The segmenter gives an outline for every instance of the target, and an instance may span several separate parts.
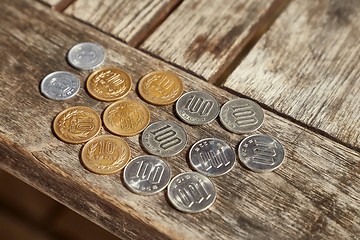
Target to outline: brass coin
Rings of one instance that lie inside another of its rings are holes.
[[[140,94],[143,99],[148,102],[157,105],[167,105],[172,103],[176,101],[182,94],[184,89],[183,84],[181,80],[178,76],[171,72],[167,71],[156,71],[150,73],[146,75],[140,80],[138,88]]]
[[[54,120],[53,125],[53,129],[58,138],[65,142],[70,143],[82,143],[86,142],[98,134],[101,128],[101,120],[99,115],[95,111],[90,108],[83,106],[75,106],[64,110],[57,115]]]
[[[94,138],[85,144],[82,150],[81,155],[82,161],[85,167],[89,170],[95,173],[100,174],[112,174],[117,172],[124,168],[130,159],[131,155],[129,145],[121,138],[116,136],[110,135],[102,135]]]
[[[103,68],[92,73],[87,79],[86,86],[88,91],[91,96],[99,100],[104,101],[114,101],[126,96],[132,88],[132,84],[131,77],[124,71],[120,69],[116,68]]]
[[[139,133],[146,128],[150,121],[150,113],[147,107],[143,104],[137,101],[133,100],[120,100],[113,103],[106,108],[103,115],[103,119],[105,127],[111,132],[118,135],[123,136],[131,136],[135,135]]]

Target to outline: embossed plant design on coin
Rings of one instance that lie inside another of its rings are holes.
[[[132,82],[130,76],[124,71],[120,69],[116,68],[105,68],[96,71],[91,74],[88,78],[86,83],[87,89],[90,95],[99,100],[104,101],[114,101],[124,97],[128,94],[132,86]]]
[[[199,173],[193,172],[186,172],[178,175],[173,178],[169,184],[167,193],[170,203],[177,209],[184,212],[191,213],[195,213],[203,211],[209,208],[214,202],[216,198],[216,193],[214,184],[205,176]]]
[[[124,170],[124,182],[127,187],[133,192],[143,195],[149,195],[154,194],[161,191],[166,187],[170,180],[171,174],[170,168],[164,161],[159,158],[155,156],[149,155],[145,155],[133,159],[129,163]]]
[[[239,146],[238,151],[239,157],[241,162],[248,168],[253,171],[258,172],[267,172],[272,171],[276,169],[283,163],[285,155],[283,145],[276,139],[272,137],[265,135],[252,135],[242,140]]]
[[[49,74],[42,80],[40,88],[42,94],[50,99],[57,100],[63,100],[68,99],[76,95],[80,88],[80,81],[78,77],[73,74],[69,72],[63,71],[58,71]]]
[[[113,103],[105,109],[103,116],[104,125],[109,131],[115,134],[122,136],[131,136],[135,135],[139,133],[146,128],[150,121],[150,113],[147,107],[141,103],[137,101],[133,100],[120,100]]]
[[[92,172],[99,174],[112,174],[117,172],[121,170],[128,162],[131,156],[129,146],[122,138],[111,135],[102,135],[94,138],[85,144],[82,150],[81,155],[82,161],[85,167]]]
[[[256,103],[250,100],[242,98],[231,100],[223,105],[219,114],[222,125],[228,130],[235,133],[246,133],[254,131],[258,129],[263,124],[264,118],[264,114],[262,108]]]
[[[147,152],[151,154],[163,157],[167,157],[176,155],[182,150],[183,150],[186,145],[187,141],[187,136],[184,129],[179,125],[172,121],[160,121],[153,123],[146,128],[142,133],[141,142]]]
[[[173,73],[168,71],[156,71],[150,73],[145,76],[140,80],[138,89],[141,96],[144,100],[150,103],[157,105],[167,105],[172,103],[176,101],[181,95],[183,91],[183,84],[179,77]]]
[[[86,142],[96,135],[97,135],[101,128],[101,120],[99,115],[95,111],[90,108],[82,106],[74,106],[76,107],[71,107],[59,113],[55,118],[53,124],[53,129],[58,138],[65,142],[70,143],[82,143]]]
[[[99,66],[103,63],[105,57],[105,53],[103,47],[97,43],[85,42],[77,44],[70,49],[67,55],[67,58],[68,62],[72,67],[83,70],[88,70],[93,69]]]
[[[217,116],[219,112],[220,108],[219,109],[219,104],[215,98],[209,94],[205,92],[199,91],[193,91],[184,94],[180,97],[176,103],[176,112],[182,121],[191,125],[200,125],[204,124],[209,123],[214,120]]]
[[[201,173],[208,176],[219,176],[224,174],[230,171],[234,167],[236,156],[234,150],[224,141],[219,139],[213,138],[207,138],[199,141],[194,144],[191,148],[189,154],[189,161],[192,168]]]

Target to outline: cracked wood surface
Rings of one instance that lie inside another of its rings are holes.
[[[292,2],[277,20],[225,82],[224,86],[256,100],[279,112],[322,132],[355,149],[360,150],[360,47],[359,43],[360,33],[360,1],[346,0],[342,1],[330,0],[303,1],[297,0]]]
[[[109,104],[93,100],[82,87],[77,96],[67,101],[52,101],[45,98],[39,93],[39,85],[42,78],[50,72],[58,70],[68,70],[77,74],[84,85],[84,80],[90,72],[73,70],[66,64],[65,56],[68,49],[78,42],[91,41],[100,43],[106,50],[106,66],[118,66],[130,73],[135,86],[142,75],[154,70],[170,70],[175,72],[183,79],[186,91],[201,90],[211,93],[222,103],[236,96],[201,80],[170,65],[151,57],[67,16],[51,11],[42,5],[30,0],[18,1],[4,0],[2,4],[4,14],[0,15],[0,49],[3,55],[0,67],[0,167],[47,194],[120,237],[131,239],[308,239],[354,239],[360,235],[360,192],[360,178],[359,153],[291,122],[266,110],[264,126],[257,132],[268,134],[277,138],[283,143],[286,150],[286,161],[279,169],[271,173],[259,174],[246,170],[239,162],[231,172],[222,177],[212,178],[218,193],[217,202],[208,210],[199,214],[182,214],[168,204],[164,192],[153,196],[139,196],[128,191],[121,182],[121,173],[108,176],[92,174],[82,167],[78,156],[82,145],[72,145],[61,142],[51,133],[51,122],[58,112],[70,106],[83,105],[91,107],[99,113]],[[179,155],[165,159],[172,168],[173,175],[190,169],[186,161],[186,153],[191,144],[204,137],[216,137],[227,140],[234,149],[245,136],[228,133],[215,121],[208,125],[195,128],[181,123],[174,116],[172,106],[158,107],[147,104],[151,112],[151,121],[171,119],[179,123],[185,128],[189,139],[187,147]],[[133,157],[145,154],[139,145],[139,136],[124,138],[130,146]],[[140,100],[133,90],[128,98]]]

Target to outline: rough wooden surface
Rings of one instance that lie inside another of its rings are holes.
[[[291,3],[286,10],[252,50],[249,54],[225,82],[224,86],[257,100],[265,104],[279,112],[321,131],[358,150],[360,149],[360,47],[359,43],[360,33],[360,1],[312,0],[301,1],[297,0]]]
[[[250,1],[244,0],[227,0],[223,1],[213,0],[195,0],[193,1],[184,1],[156,30],[141,46],[141,48],[167,61],[186,69],[207,80],[214,81],[221,76],[231,62],[236,58],[246,45],[250,41],[271,22],[274,17],[284,8],[288,1],[286,0],[273,0],[269,1],[255,0]]]
[[[83,83],[89,72],[70,69],[65,60],[66,51],[77,42],[86,41],[98,42],[104,46],[107,56],[105,65],[123,67],[132,77],[135,85],[147,72],[161,69],[174,71],[184,80],[185,90],[204,90],[214,95],[221,103],[237,97],[229,93],[125,45],[86,25],[55,12],[50,12],[44,6],[30,0],[18,1],[5,0],[2,5],[4,14],[0,15],[0,49],[2,53],[2,63],[0,67],[0,167],[39,189],[122,238],[133,239],[327,239],[354,239],[360,235],[360,176],[360,154],[265,110],[265,122],[260,132],[277,137],[285,146],[287,159],[281,168],[272,173],[262,174],[250,172],[239,164],[227,175],[213,179],[218,195],[216,203],[208,210],[199,214],[183,214],[172,208],[167,202],[164,193],[146,197],[133,194],[124,187],[121,181],[121,173],[109,176],[102,176],[90,173],[82,167],[78,157],[81,146],[66,144],[54,137],[51,131],[51,123],[56,114],[65,108],[75,105],[86,105],[101,113],[107,104],[91,99],[82,88],[77,96],[67,101],[53,101],[43,98],[39,92],[39,83],[47,73],[57,70],[69,70],[79,75]],[[193,127],[180,123],[188,132],[189,144],[177,157],[166,158],[174,174],[190,170],[186,161],[186,153],[190,145],[200,138],[212,136],[222,138],[235,147],[244,136],[227,133],[216,120],[207,126]],[[174,116],[172,106],[158,107],[149,105],[152,122],[161,119],[172,119],[179,122]],[[124,139],[129,143],[133,157],[144,154],[138,143],[138,136]],[[138,99],[136,92],[130,92],[129,98]]]
[[[93,26],[118,38],[134,46],[143,40],[169,13],[181,0],[109,0],[94,0],[90,1],[86,0],[77,0],[66,9],[65,13],[92,25]]]

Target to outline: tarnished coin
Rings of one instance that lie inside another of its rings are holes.
[[[53,125],[53,129],[58,138],[65,142],[70,143],[82,143],[86,142],[99,133],[101,126],[101,120],[99,115],[95,111],[90,108],[82,106],[75,106],[64,110],[57,115],[54,120]]]
[[[237,133],[248,133],[256,130],[263,124],[264,118],[264,114],[262,108],[258,104],[253,101],[242,98],[231,100],[223,105],[220,111],[219,117],[222,124],[226,129],[232,132]]]
[[[63,100],[68,99],[76,95],[80,88],[80,82],[79,78],[75,75],[69,72],[63,71],[57,71],[52,73],[51,73],[44,78],[41,83],[40,89],[42,94],[50,99],[57,100]]]
[[[200,125],[205,124],[210,122],[216,118],[219,112],[219,104],[216,99],[209,94],[205,92],[199,91],[194,91],[183,94],[176,103],[176,112],[182,121],[191,125]]]
[[[123,136],[131,136],[135,135],[139,133],[146,128],[150,121],[150,113],[147,107],[143,104],[137,101],[133,100],[127,100],[123,99],[113,103],[106,108],[103,115],[103,121],[106,128],[111,132],[118,135]]]
[[[199,141],[194,144],[191,148],[189,152],[189,161],[191,166],[197,171],[205,175],[210,176],[219,176],[224,174],[230,171],[234,167],[236,156],[234,150],[224,141],[219,139],[213,138],[207,138]]]
[[[85,42],[77,44],[70,49],[67,55],[67,58],[68,62],[72,67],[83,70],[88,70],[93,69],[99,66],[103,63],[105,57],[105,53],[103,47],[97,43]]]
[[[148,153],[163,157],[173,156],[177,154],[185,148],[187,141],[187,136],[184,129],[179,125],[172,121],[158,121],[150,125],[143,131],[141,139],[142,144]]]
[[[183,84],[181,80],[178,76],[173,73],[169,71],[156,71],[150,73],[146,75],[140,80],[138,89],[141,96],[144,100],[150,103],[157,105],[167,105],[172,103],[176,101],[181,95],[183,91]]]
[[[132,191],[138,194],[145,195],[149,195],[154,194],[163,190],[168,184],[170,180],[171,174],[170,168],[164,161],[159,158],[155,156],[149,155],[137,157],[130,161],[128,165],[124,168],[124,182],[127,187]]]
[[[178,175],[173,178],[169,184],[167,190],[168,199],[175,208],[181,211],[189,213],[195,213],[203,211],[209,208],[214,202],[216,198],[216,193],[214,184],[205,176],[199,173],[195,172],[186,172]]]
[[[242,140],[239,146],[238,151],[239,157],[241,162],[248,168],[253,171],[258,172],[268,172],[276,169],[283,163],[284,159],[284,149],[281,143],[276,139],[272,137],[265,135],[252,135]]]
[[[82,150],[81,155],[82,161],[85,167],[89,170],[95,173],[100,174],[112,174],[117,172],[124,168],[130,159],[131,155],[129,146],[124,140],[119,137],[111,135],[102,135],[94,138],[85,144]]]
[[[120,69],[116,68],[106,68],[95,71],[87,78],[86,86],[88,91],[90,95],[99,100],[104,101],[114,101],[126,96],[131,89],[132,85],[131,77],[124,71]]]

